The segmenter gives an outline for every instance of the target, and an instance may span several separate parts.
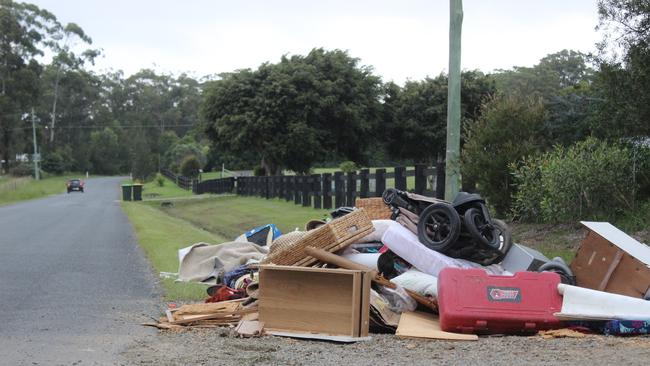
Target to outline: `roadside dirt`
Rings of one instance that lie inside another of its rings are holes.
[[[433,364],[484,365],[585,365],[645,365],[650,357],[650,336],[624,338],[620,337],[588,336],[582,339],[543,339],[539,336],[523,337],[482,337],[476,342],[458,342],[399,339],[393,335],[375,334],[370,341],[347,344],[302,340],[269,336],[251,339],[233,338],[228,329],[206,329],[180,332],[163,332],[132,344],[123,354],[129,365],[367,365],[371,366],[386,365],[429,365]]]

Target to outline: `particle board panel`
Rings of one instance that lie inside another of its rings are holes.
[[[361,306],[360,310],[361,314],[360,329],[359,335],[362,337],[368,336],[369,331],[370,317],[370,292],[372,281],[374,277],[374,273],[370,272],[363,272],[362,285]]]
[[[264,322],[267,329],[291,332],[306,332],[357,337],[367,334],[368,303],[365,292],[369,292],[369,279],[365,280],[364,271],[265,265],[260,267],[259,319]]]
[[[580,246],[570,266],[576,277],[577,286],[640,298],[644,297],[650,285],[650,269],[647,264],[634,257],[627,252],[594,231],[589,231]]]

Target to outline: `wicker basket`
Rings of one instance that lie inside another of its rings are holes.
[[[308,233],[304,231],[295,231],[280,235],[277,239],[273,241],[269,249],[269,255],[286,250],[294,245],[298,241]]]
[[[377,197],[375,198],[357,198],[355,202],[355,207],[364,209],[371,220],[390,219],[392,213],[389,207],[383,201],[382,197]]]
[[[282,248],[269,254],[261,263],[272,263],[277,265],[310,266],[319,261],[304,252],[304,248],[309,246],[319,248],[330,252],[334,252],[344,248],[355,241],[367,235],[374,230],[372,223],[364,209],[359,209],[308,232],[301,238],[295,242],[290,246]]]

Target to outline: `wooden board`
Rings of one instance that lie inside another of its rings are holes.
[[[262,335],[264,326],[264,322],[262,322],[255,320],[253,321],[241,320],[238,324],[235,330],[236,330],[237,334],[243,337],[256,337]]]
[[[370,292],[372,281],[376,273],[370,272],[363,272],[362,275],[361,303],[360,312],[360,330],[359,335],[362,337],[368,336],[369,331],[370,317]]]
[[[372,339],[372,338],[368,336],[364,337],[360,337],[340,336],[325,334],[316,333],[298,332],[290,332],[286,331],[265,329],[265,333],[270,335],[286,337],[306,339],[311,339],[322,340],[345,343],[351,343],[361,341],[368,341]]]
[[[570,266],[575,275],[578,286],[639,298],[643,298],[650,284],[650,269],[647,265],[593,231],[589,231],[580,246]]]
[[[474,341],[478,340],[478,336],[473,334],[463,334],[447,332],[441,330],[438,319],[432,314],[420,312],[406,312],[401,314],[399,324],[397,328],[396,335],[401,338],[420,338],[446,340],[455,340]]]
[[[366,294],[369,290],[368,280],[364,280],[364,272],[355,270],[331,269],[265,265],[260,267],[259,319],[264,322],[267,328],[283,332],[316,333],[334,336],[359,337],[368,333],[368,322],[369,302]]]

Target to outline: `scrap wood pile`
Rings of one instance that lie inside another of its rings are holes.
[[[250,230],[231,242],[214,245],[199,243],[179,251],[178,281],[195,281],[210,284],[206,304],[193,304],[170,310],[154,326],[163,329],[184,329],[194,327],[232,327],[242,336],[273,335],[350,342],[369,339],[371,333],[395,333],[397,337],[458,340],[477,340],[479,334],[540,334],[543,338],[581,336],[588,333],[609,334],[648,334],[650,325],[650,249],[608,223],[581,222],[589,231],[569,266],[560,258],[550,259],[535,250],[514,242],[507,224],[490,216],[486,203],[479,195],[462,192],[451,202],[388,188],[381,198],[358,199],[355,207],[341,207],[332,212],[330,220],[311,220],[303,230],[283,234],[272,224]]]
[[[257,307],[255,303],[245,304],[243,300],[233,300],[216,303],[206,303],[190,304],[184,305],[178,308],[167,309],[165,315],[159,319],[158,323],[148,323],[144,325],[153,326],[162,329],[173,329],[180,330],[185,326],[189,326],[203,328],[211,328],[225,326],[236,326],[241,320],[257,320]]]

